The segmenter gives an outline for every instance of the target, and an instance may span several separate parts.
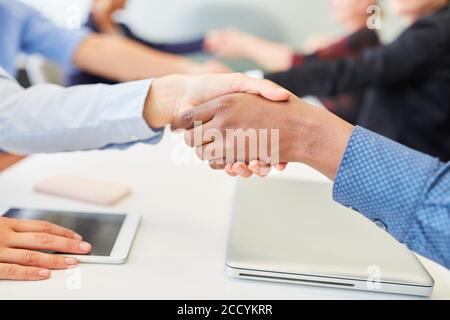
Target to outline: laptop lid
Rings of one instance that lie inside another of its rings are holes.
[[[385,231],[381,229],[358,213],[332,201],[332,184],[276,179],[255,179],[238,181],[235,199],[233,217],[230,230],[226,262],[228,267],[240,270],[260,271],[286,275],[303,275],[334,279],[348,279],[365,282],[375,274],[380,282],[385,283],[429,287],[433,287],[434,281],[414,254]]]

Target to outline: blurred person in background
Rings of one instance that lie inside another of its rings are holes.
[[[69,30],[57,27],[37,11],[17,0],[0,0],[0,65],[10,74],[15,76],[17,72],[15,62],[19,53],[32,54],[38,54],[56,63],[67,71],[76,68],[92,74],[119,82],[144,79],[176,73],[183,74],[191,74],[221,72],[228,69],[218,64],[198,64],[184,57],[155,50],[138,42],[111,34],[99,34],[85,28],[78,30]]]
[[[287,45],[266,40],[233,28],[224,29],[211,32],[205,39],[205,47],[211,52],[229,58],[242,58],[252,60],[270,72],[284,71],[294,66],[311,64],[321,60],[331,60],[346,57],[353,57],[364,49],[376,47],[381,44],[380,39],[376,30],[368,28],[368,7],[378,4],[376,0],[330,0],[330,4],[334,18],[344,29],[347,35],[342,38],[319,36],[310,37],[307,45],[309,53],[297,52]],[[331,98],[323,97],[319,98],[326,108],[348,121],[352,123],[356,123],[361,97],[361,93],[354,93],[341,95]]]
[[[368,47],[378,46],[381,43],[376,30],[367,28],[368,8],[378,2],[374,0],[330,0],[331,9],[335,19],[344,29],[348,35],[340,39],[334,43],[329,43],[325,46],[316,48],[315,52],[309,54],[305,54],[297,52],[288,45],[266,40],[239,30],[235,28],[228,28],[221,30],[216,30],[209,33],[205,39],[205,48],[211,52],[229,58],[242,58],[251,60],[262,66],[268,71],[274,72],[287,70],[293,66],[323,59],[334,59],[355,54]],[[329,40],[319,42],[329,42]],[[317,46],[315,44],[307,46]]]
[[[139,36],[126,24],[117,22],[115,15],[126,8],[127,0],[94,0],[92,9],[84,26],[88,29],[93,32],[118,36],[132,40],[156,52],[167,53],[179,55],[200,52],[203,50],[203,45],[204,39],[200,38],[185,42],[170,44],[151,42]],[[117,80],[98,76],[82,70],[73,69],[66,75],[66,84],[69,85],[103,83],[112,84],[117,82]],[[188,73],[229,72],[230,70],[223,65],[215,61],[210,61],[202,65],[191,64],[190,70],[187,72],[180,69],[182,73]],[[178,72],[169,64],[166,66],[162,65],[161,68],[167,67],[167,73]],[[179,59],[184,60],[184,58]]]
[[[450,160],[450,21],[449,0],[391,0],[394,11],[408,22],[409,26],[391,43],[362,51],[353,57],[319,61],[315,63],[296,66],[285,72],[266,74],[266,78],[279,84],[299,96],[310,95],[332,97],[341,94],[364,92],[360,105],[356,124],[422,152],[446,161]]]

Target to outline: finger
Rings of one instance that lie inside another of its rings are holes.
[[[258,160],[255,160],[250,162],[248,167],[250,171],[251,171],[255,174],[260,175],[261,172],[262,162]]]
[[[217,162],[218,164],[222,164],[226,165],[226,161],[223,156],[227,153],[221,145],[220,148],[216,142],[212,142],[212,143],[207,144],[196,147],[195,152],[198,158],[204,161]]]
[[[227,143],[223,141],[225,139],[220,139],[212,141],[196,147],[195,152],[198,158],[204,161],[211,161],[230,162],[234,163],[239,162],[247,163],[250,161],[252,161],[250,153],[248,150],[244,150],[243,154],[238,154],[237,147],[227,145]]]
[[[252,176],[253,174],[253,172],[249,170],[247,165],[246,164],[241,162],[236,162],[232,167],[232,171],[236,173],[241,177],[244,178],[248,178]]]
[[[277,101],[287,101],[292,95],[289,91],[268,80],[261,80],[252,78],[241,73],[228,73],[226,74],[204,75],[199,76],[194,80],[195,94],[197,105],[224,96],[236,93],[249,93],[262,96],[268,100]]]
[[[90,252],[92,248],[90,244],[79,240],[71,239],[44,233],[16,233],[10,242],[11,246],[15,248],[37,250],[49,250],[63,253],[86,254]]]
[[[269,100],[278,102],[281,101],[287,101],[291,95],[289,91],[272,82],[273,81],[255,79],[245,75],[241,74],[228,74],[229,79],[224,79],[229,81],[229,91],[223,94],[240,93],[250,93],[260,95]]]
[[[261,177],[266,177],[271,171],[271,165],[265,163],[259,160],[253,160],[255,161],[251,161],[249,165],[249,170]]]
[[[51,275],[50,270],[41,268],[32,267],[28,267],[12,264],[0,264],[0,279],[7,280],[22,280],[35,281],[48,279]]]
[[[31,232],[46,233],[60,236],[73,239],[81,240],[83,238],[73,231],[68,229],[46,221],[22,220],[17,220],[13,226],[13,230],[17,232]]]
[[[237,173],[231,168],[233,168],[233,164],[226,164],[225,168],[224,169],[227,174],[232,177],[236,177],[237,175]]]
[[[275,164],[275,169],[277,169],[279,171],[284,171],[286,168],[288,164],[289,163],[281,163],[276,165]]]
[[[57,255],[46,254],[36,251],[16,249],[9,249],[0,251],[0,261],[11,264],[16,264],[24,266],[28,266],[37,267],[48,269],[66,269],[75,267],[78,263],[77,259],[69,257],[64,257]]]
[[[197,107],[184,112],[176,116],[173,121],[171,125],[171,131],[182,130],[188,130],[192,129],[196,126],[209,122],[213,119],[220,105],[217,100],[211,100]]]
[[[262,166],[261,167],[259,175],[261,177],[267,177],[270,173],[272,168],[271,165],[269,165],[264,163],[260,165]]]
[[[222,137],[222,131],[216,128],[215,129],[214,120],[213,120],[201,126],[197,126],[193,129],[186,131],[184,136],[184,140],[187,145],[191,147],[197,147],[214,142],[216,137],[218,136]]]

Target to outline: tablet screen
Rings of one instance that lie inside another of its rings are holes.
[[[76,232],[82,236],[84,241],[89,242],[93,248],[90,255],[97,256],[109,256],[113,248],[126,215],[85,213],[58,211],[19,209],[10,209],[4,216],[9,218],[33,220],[42,220],[51,222],[70,229]]]

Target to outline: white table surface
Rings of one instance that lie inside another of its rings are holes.
[[[59,174],[77,176],[129,185],[133,188],[133,194],[112,209],[125,212],[135,211],[141,213],[143,218],[128,262],[122,266],[82,264],[74,275],[64,271],[54,271],[50,280],[41,282],[16,282],[0,281],[0,299],[227,299],[403,299],[412,297],[334,289],[228,279],[224,271],[224,262],[233,191],[236,179],[229,178],[222,172],[215,172],[196,160],[191,150],[185,148],[179,137],[168,134],[159,146],[138,145],[127,151],[106,151],[33,156],[0,174],[0,205],[36,207],[81,210],[106,209],[33,193],[32,186],[38,181],[52,175]],[[433,299],[450,299],[450,271],[424,258],[420,258],[436,282]],[[299,165],[292,165],[284,175],[296,179],[326,180],[310,169]]]

